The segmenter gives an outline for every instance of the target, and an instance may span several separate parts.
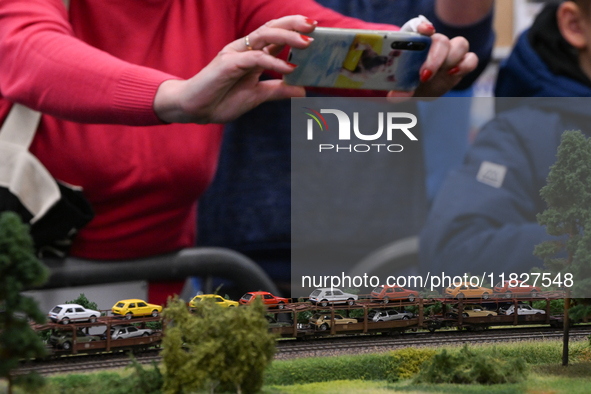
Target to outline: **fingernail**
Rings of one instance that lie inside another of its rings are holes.
[[[421,82],[425,83],[426,82],[431,78],[433,74],[431,70],[427,69],[426,69],[422,71],[420,78]]]
[[[310,18],[306,18],[306,23],[310,25],[316,25],[317,23],[317,21]]]
[[[457,66],[455,67],[454,67],[448,71],[448,75],[450,75],[451,76],[456,74],[460,72],[460,68]]]
[[[297,66],[298,65],[288,62],[285,63],[292,67],[296,68]]]
[[[301,38],[305,41],[308,42],[312,42],[314,39],[311,37],[304,35],[300,34]]]

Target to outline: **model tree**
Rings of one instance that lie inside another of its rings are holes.
[[[221,391],[234,390],[239,393],[254,393],[259,391],[263,383],[263,372],[273,358],[275,351],[275,338],[268,333],[268,325],[264,315],[265,309],[261,302],[248,307],[230,308],[223,308],[208,300],[198,303],[193,315],[189,312],[184,302],[175,298],[168,305],[164,313],[164,319],[168,322],[163,341],[162,357],[165,366],[164,393],[192,392],[207,389],[213,393],[218,387]]]
[[[562,284],[566,290],[565,296],[563,352],[563,366],[568,365],[569,321],[569,309],[571,305],[571,290],[576,295],[583,289],[588,288],[590,280],[591,252],[589,243],[591,236],[591,144],[580,131],[566,131],[563,135],[558,150],[556,163],[552,166],[547,179],[547,184],[540,192],[548,207],[544,212],[538,215],[538,222],[546,228],[547,233],[557,237],[556,241],[548,241],[536,246],[534,254],[544,259],[545,264],[555,275],[560,273]],[[566,281],[570,277],[566,274],[571,274],[574,282]]]
[[[28,226],[22,223],[18,215],[11,212],[0,213],[0,377],[8,378],[9,388],[9,394],[12,392],[12,386],[21,382],[35,382],[31,377],[20,377],[16,380],[11,374],[11,370],[18,366],[19,360],[32,358],[44,355],[45,351],[44,344],[29,324],[29,319],[42,324],[45,320],[45,314],[41,312],[34,300],[21,294],[25,289],[43,284],[48,279],[48,270],[35,256],[34,249]]]

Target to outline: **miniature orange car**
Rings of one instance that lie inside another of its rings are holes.
[[[492,289],[472,285],[468,282],[464,282],[457,286],[449,287],[445,289],[445,296],[459,299],[466,298],[477,298],[488,299],[493,293]]]
[[[392,286],[382,285],[384,286],[377,287],[371,292],[371,296],[372,300],[379,300],[386,304],[390,301],[406,301],[413,302],[418,296],[418,291],[410,290],[405,289],[397,285]]]
[[[498,283],[493,289],[495,293],[502,293],[506,295],[504,296],[510,297],[513,293],[521,295],[530,295],[535,298],[540,291],[540,287],[525,284],[525,282],[517,280],[508,280]]]

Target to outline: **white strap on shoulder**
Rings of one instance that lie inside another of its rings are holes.
[[[31,223],[37,222],[60,198],[60,192],[56,181],[38,159],[29,152],[28,148],[35,134],[41,118],[41,113],[37,112],[19,104],[14,104],[0,131],[0,186],[6,188],[15,195],[33,216]]]
[[[14,104],[0,130],[0,141],[7,142],[19,146],[24,149],[28,150],[38,127],[41,117],[41,113],[19,104]]]
[[[60,200],[61,194],[58,186],[55,180],[39,160],[28,151],[30,145],[38,128],[41,118],[41,113],[20,104],[14,104],[0,130],[0,186],[7,188],[15,195],[33,216],[31,223],[35,222],[44,216],[46,212]],[[69,6],[69,0],[63,0],[67,9]]]

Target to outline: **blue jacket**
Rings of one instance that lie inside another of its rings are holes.
[[[450,173],[434,203],[420,240],[420,257],[423,272],[454,274],[492,272],[519,273],[528,272],[533,266],[542,266],[542,261],[533,254],[534,246],[550,238],[536,220],[536,214],[542,212],[547,206],[538,193],[546,183],[550,167],[555,161],[561,135],[566,130],[581,130],[588,133],[591,120],[591,99],[576,98],[591,95],[591,88],[566,76],[553,74],[531,45],[526,32],[520,38],[513,52],[501,69],[497,85],[497,96],[534,97],[530,98],[497,98],[497,116],[480,131],[461,168]],[[498,177],[497,182],[504,177],[498,168],[507,168],[501,187],[495,187],[476,179],[481,168],[491,169],[483,161],[501,165],[491,172]]]

